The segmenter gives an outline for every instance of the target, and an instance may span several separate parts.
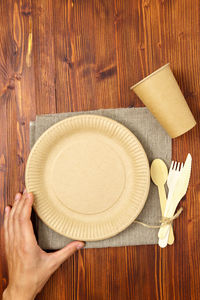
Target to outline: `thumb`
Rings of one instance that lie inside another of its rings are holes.
[[[55,270],[67,259],[78,250],[84,247],[85,243],[80,241],[75,241],[73,242],[72,242],[60,250],[57,251],[51,254],[50,253],[50,258],[52,263],[55,268]]]

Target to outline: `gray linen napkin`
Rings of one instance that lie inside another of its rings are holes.
[[[158,158],[162,158],[169,167],[171,159],[171,150],[172,146],[171,139],[148,110],[145,108],[122,108],[120,109],[104,109],[93,111],[77,112],[73,112],[54,114],[36,116],[36,122],[30,122],[30,146],[31,148],[42,133],[54,124],[68,117],[81,114],[94,114],[109,117],[121,123],[131,130],[140,141],[142,144],[147,154],[150,164],[153,159]],[[86,243],[86,248],[116,247],[132,245],[155,244],[158,242],[157,229],[150,229],[138,224],[132,223],[127,229],[115,236],[106,240]],[[48,227],[37,217],[37,222],[38,244],[44,249],[60,249],[70,242],[71,240],[55,232]],[[157,224],[161,217],[161,213],[157,188],[151,183],[149,195],[145,205],[137,220],[150,224]]]

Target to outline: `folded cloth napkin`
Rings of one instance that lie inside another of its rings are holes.
[[[36,116],[36,121],[30,123],[30,147],[32,147],[41,134],[51,126],[56,123],[68,117],[81,114],[94,114],[109,117],[121,123],[131,130],[144,147],[150,163],[154,158],[162,158],[169,167],[171,160],[171,150],[172,146],[171,139],[150,112],[145,108],[122,108],[120,109],[103,109],[94,111],[74,112]],[[86,243],[86,248],[91,248],[114,247],[133,245],[154,244],[158,243],[158,229],[146,228],[139,224],[133,223],[127,229],[113,237],[105,240]],[[67,243],[71,242],[71,240],[55,232],[47,226],[37,217],[36,227],[39,245],[44,249],[54,250],[64,247]],[[151,182],[149,195],[145,205],[137,220],[141,221],[148,224],[157,224],[161,218],[161,213],[157,187]]]

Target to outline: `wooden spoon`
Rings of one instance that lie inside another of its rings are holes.
[[[166,164],[160,159],[154,159],[151,165],[151,178],[155,185],[157,185],[158,188],[160,201],[162,216],[164,215],[166,204],[166,194],[164,186],[167,180],[168,174],[168,170]],[[171,226],[168,242],[169,245],[173,244],[174,240],[174,236],[173,231]]]

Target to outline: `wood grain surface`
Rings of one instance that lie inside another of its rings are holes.
[[[141,106],[142,104],[129,87],[164,64],[170,62],[178,82],[198,123],[194,129],[173,141],[173,159],[184,160],[189,151],[193,157],[193,167],[191,180],[188,192],[181,204],[184,208],[183,215],[174,223],[175,244],[164,249],[154,246],[145,246],[82,250],[64,263],[48,282],[37,299],[121,300],[136,299],[143,300],[166,299],[187,300],[200,298],[200,153],[200,109],[199,99],[200,95],[200,2],[196,0],[97,0],[56,0],[0,0],[0,227],[0,295],[7,284],[7,269],[5,257],[2,225],[5,205],[13,202],[14,193],[24,188],[24,174],[26,162],[29,152],[29,122],[38,114],[106,108]]]

